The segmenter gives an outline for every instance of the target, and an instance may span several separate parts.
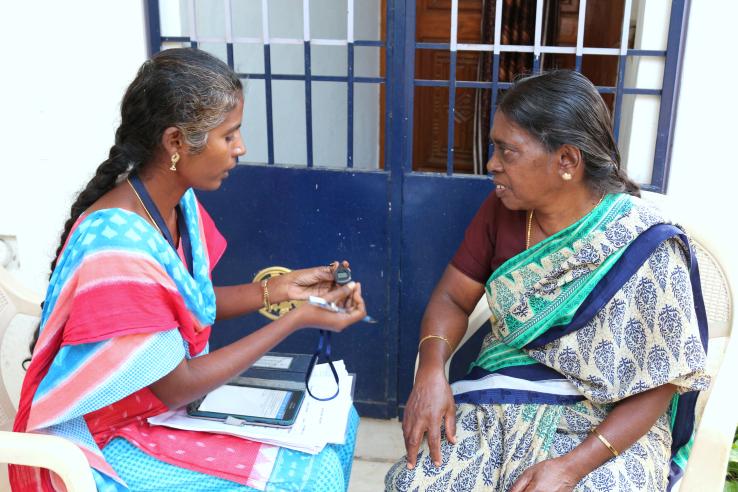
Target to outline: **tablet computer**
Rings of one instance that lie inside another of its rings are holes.
[[[187,407],[187,412],[191,417],[217,420],[236,425],[246,424],[285,427],[289,427],[293,425],[305,396],[305,391],[289,388],[278,388],[249,384],[238,381],[232,381],[208,393],[205,397],[190,403]]]

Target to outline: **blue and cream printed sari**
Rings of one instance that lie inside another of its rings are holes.
[[[708,388],[710,379],[705,373],[707,328],[696,262],[684,231],[663,219],[657,211],[637,198],[622,194],[606,196],[602,203],[578,222],[507,261],[491,275],[485,288],[491,311],[491,332],[486,337],[479,355],[466,378],[451,385],[457,404],[457,446],[442,440],[442,465],[435,469],[424,447],[415,470],[404,470],[404,461],[390,471],[387,478],[388,490],[508,490],[523,471],[537,462],[563,455],[581,443],[620,400],[670,382],[678,389],[670,408],[639,441],[585,477],[575,490],[594,491],[668,490],[681,475],[688,456],[693,429],[695,404],[698,391]]]

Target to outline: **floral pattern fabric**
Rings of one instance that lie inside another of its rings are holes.
[[[583,441],[592,429],[604,420],[617,401],[667,383],[675,384],[679,393],[706,389],[711,381],[704,371],[706,355],[701,342],[690,282],[688,260],[680,240],[669,239],[656,248],[648,259],[586,325],[538,348],[523,350],[528,357],[561,373],[586,397],[584,401],[569,405],[525,404],[457,404],[457,445],[452,445],[442,438],[442,465],[436,469],[431,462],[427,444],[420,449],[416,469],[407,470],[404,458],[392,467],[385,479],[386,491],[508,491],[524,470],[538,462],[566,454]],[[670,408],[636,443],[589,474],[575,487],[576,491],[667,491],[671,460],[671,412]],[[489,333],[482,346],[487,348],[500,334]],[[577,254],[588,254],[582,249]]]

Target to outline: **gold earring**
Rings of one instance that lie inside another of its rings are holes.
[[[572,179],[572,175],[568,172],[564,172],[561,176],[562,176],[562,179],[566,181],[570,181]]]
[[[172,171],[176,171],[177,170],[176,165],[180,159],[180,155],[176,151],[171,157],[171,165],[169,169]]]

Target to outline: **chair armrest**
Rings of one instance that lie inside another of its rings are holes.
[[[482,295],[469,317],[466,331],[460,342],[457,345],[453,352],[449,357],[445,365],[445,369],[446,377],[448,378],[450,364],[454,356],[459,349],[490,319],[491,315],[486,295]],[[414,373],[415,375],[417,373],[419,362],[419,353],[416,358]]]
[[[88,462],[82,451],[71,442],[60,437],[47,435],[0,431],[0,462],[5,463],[46,468],[53,471],[61,478],[69,492],[95,492],[97,488]]]
[[[738,419],[738,414],[735,407],[735,380],[738,375],[738,333],[735,326],[722,359],[722,362],[714,381],[695,435],[695,439],[680,487],[682,491],[698,490],[708,492],[723,492],[727,466]]]
[[[483,294],[469,317],[466,331],[460,342],[457,345],[454,351],[448,359],[445,365],[445,372],[448,379],[451,362],[456,353],[491,317],[491,313],[486,295]]]

